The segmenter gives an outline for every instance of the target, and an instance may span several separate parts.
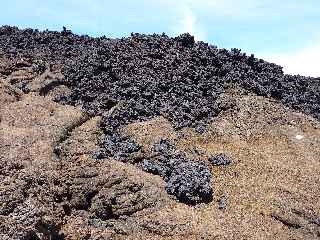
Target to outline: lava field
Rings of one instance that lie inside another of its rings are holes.
[[[280,66],[249,56],[237,49],[226,50],[201,42],[195,42],[193,36],[185,34],[175,38],[171,38],[165,35],[150,35],[132,34],[130,38],[114,39],[109,39],[105,37],[93,38],[86,36],[78,36],[65,29],[61,32],[53,32],[49,31],[41,32],[31,29],[21,30],[11,27],[0,27],[0,42],[2,51],[12,57],[19,56],[34,58],[38,61],[38,71],[43,71],[46,64],[60,64],[63,68],[63,72],[66,78],[61,84],[65,84],[72,89],[72,94],[56,100],[70,104],[80,104],[88,112],[95,115],[99,114],[105,117],[105,125],[112,129],[134,121],[161,115],[166,117],[172,121],[176,128],[189,127],[196,127],[209,121],[221,111],[215,100],[228,88],[234,85],[238,85],[258,95],[275,98],[292,108],[320,118],[320,89],[319,78],[285,75]],[[119,102],[124,102],[111,119],[107,116],[107,112]],[[21,86],[24,93],[29,90]]]
[[[320,79],[308,77],[286,75],[279,66],[243,53],[238,49],[225,50],[203,42],[196,42],[193,36],[185,34],[172,38],[164,34],[156,35],[131,34],[130,38],[112,39],[104,37],[94,38],[87,36],[79,36],[64,28],[62,32],[45,31],[43,32],[30,29],[20,30],[14,27],[5,26],[0,28],[0,54],[12,59],[21,58],[32,59],[34,71],[40,74],[44,72],[48,65],[60,67],[64,77],[51,86],[66,85],[71,91],[66,95],[57,97],[55,101],[62,104],[79,106],[91,116],[102,116],[101,128],[105,134],[100,143],[101,148],[95,155],[97,160],[108,157],[124,162],[130,161],[131,155],[139,150],[140,146],[131,139],[120,134],[120,129],[128,124],[162,116],[170,121],[177,131],[186,127],[193,128],[199,133],[205,132],[208,124],[222,111],[226,110],[225,105],[221,105],[218,100],[228,89],[238,87],[256,95],[276,99],[291,109],[305,113],[320,120]],[[160,156],[158,160],[144,159],[140,162],[141,168],[148,172],[162,176],[166,182],[168,193],[174,195],[182,202],[193,204],[210,201],[213,190],[209,186],[211,175],[208,165],[201,161],[195,162],[167,147],[162,146],[169,144],[164,140],[155,146],[155,150],[160,144],[164,149],[156,151]],[[30,91],[27,84],[20,82],[14,85],[26,93]]]

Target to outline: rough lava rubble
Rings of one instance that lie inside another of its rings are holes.
[[[165,190],[179,201],[188,205],[211,202],[213,192],[211,167],[206,161],[190,159],[177,150],[169,140],[163,139],[155,145],[151,154],[140,155],[142,147],[129,137],[122,134],[122,129],[129,124],[146,121],[160,116],[170,121],[176,131],[191,127],[199,134],[205,133],[208,126],[220,113],[236,106],[232,103],[227,104],[221,100],[228,90],[238,88],[242,89],[244,94],[253,94],[276,100],[292,110],[301,112],[320,120],[320,78],[285,75],[280,66],[256,58],[252,55],[248,56],[239,49],[221,49],[203,42],[196,42],[190,33],[171,38],[164,34],[158,35],[131,34],[128,38],[112,39],[104,37],[94,38],[87,36],[79,36],[64,28],[62,32],[42,31],[30,29],[20,30],[16,27],[2,26],[0,30],[0,56],[13,61],[20,59],[16,64],[17,67],[31,67],[33,72],[42,76],[48,76],[53,80],[42,87],[42,83],[46,81],[45,77],[37,82],[31,82],[30,78],[12,78],[7,83],[19,90],[18,96],[38,90],[41,96],[46,96],[51,90],[60,87],[66,91],[53,97],[56,103],[81,108],[85,114],[84,120],[97,117],[101,118],[99,128],[102,132],[99,142],[100,147],[92,152],[98,173],[92,174],[100,181],[109,163],[99,163],[111,159],[120,161],[124,164],[132,164],[146,172],[161,176],[165,182]],[[141,210],[135,203],[122,213],[111,212],[110,208],[116,206],[121,210],[121,203],[116,202],[107,190],[94,190],[76,200],[64,193],[60,197],[64,196],[78,202],[75,206],[63,206],[66,213],[73,207],[77,210],[90,210],[93,216],[100,219],[119,218]],[[130,180],[129,193],[139,200],[140,192],[146,192],[149,198],[156,190],[149,186],[135,186],[134,180]],[[48,235],[63,239],[58,233],[56,225],[40,224],[38,229]],[[1,211],[0,215],[6,216],[18,213],[10,201]],[[213,165],[223,165],[231,162],[223,153],[218,159],[213,159]],[[56,180],[54,173],[50,178],[42,176],[53,200],[56,196],[50,190],[51,178]],[[60,145],[54,149],[54,154],[59,157],[64,153]],[[0,76],[7,77],[12,73],[0,67]],[[55,123],[51,125],[42,119],[43,124],[54,128],[60,124]],[[52,136],[44,130],[46,142]],[[38,192],[42,183],[33,183]],[[127,195],[122,190],[117,189],[120,196]],[[57,69],[60,73],[53,76],[49,75]],[[166,197],[159,193],[163,202],[168,201]],[[42,213],[35,209],[34,218]],[[25,239],[32,239],[33,235],[25,235]],[[147,198],[142,200],[151,206]],[[72,124],[65,120],[69,125],[65,128],[69,129]],[[67,167],[62,172],[68,174]],[[24,178],[32,177],[25,173]],[[78,192],[82,192],[80,184]],[[60,139],[61,144],[66,139]]]

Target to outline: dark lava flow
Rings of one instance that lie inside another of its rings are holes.
[[[228,88],[238,86],[262,96],[275,98],[287,106],[320,119],[320,80],[308,77],[285,75],[280,66],[256,58],[252,55],[248,56],[239,49],[221,49],[203,42],[195,42],[191,35],[185,34],[172,38],[165,35],[150,35],[132,34],[131,37],[119,39],[109,39],[105,37],[93,38],[86,36],[78,36],[65,29],[61,32],[46,31],[42,32],[30,29],[22,30],[6,26],[0,28],[0,49],[8,58],[25,57],[33,60],[35,71],[42,73],[46,68],[46,64],[61,66],[65,79],[62,83],[71,89],[71,94],[55,100],[61,103],[82,106],[85,111],[92,115],[101,115],[103,119],[102,128],[105,134],[102,144],[102,150],[96,157],[110,156],[122,161],[127,161],[132,153],[138,151],[139,147],[130,139],[122,137],[118,132],[121,127],[132,122],[146,120],[160,115],[170,120],[176,129],[187,127],[194,127],[200,132],[205,131],[206,124],[224,108],[218,104],[217,98]],[[183,202],[194,203],[206,201],[212,192],[206,188],[211,179],[206,174],[208,170],[203,164],[184,159],[182,165],[174,161],[164,167],[171,170],[155,174],[162,174],[167,183],[167,190]],[[189,187],[180,176],[183,170],[178,168],[194,169],[195,173],[187,180],[205,187]],[[165,161],[160,162],[144,162],[144,168],[153,169],[162,169]],[[19,87],[25,92],[29,91],[27,84]]]
[[[201,202],[210,202],[212,199],[211,179],[212,175],[206,162],[200,161],[194,161],[188,160],[185,156],[180,153],[177,153],[174,147],[166,140],[162,140],[154,146],[154,152],[158,154],[151,159],[145,159],[142,166],[145,171],[162,176],[166,183],[166,189],[168,193],[176,196],[179,201],[192,205]]]

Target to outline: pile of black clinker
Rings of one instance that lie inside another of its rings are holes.
[[[203,42],[196,42],[190,34],[183,34],[177,37],[171,38],[164,34],[155,35],[132,34],[129,38],[111,39],[104,37],[94,38],[87,36],[78,36],[64,28],[62,32],[46,31],[42,32],[30,29],[20,30],[18,28],[5,26],[0,28],[0,49],[8,58],[27,57],[32,59],[34,69],[39,73],[43,72],[48,64],[61,66],[65,79],[63,83],[71,89],[71,94],[55,99],[60,103],[80,106],[91,115],[101,115],[103,119],[102,129],[106,135],[101,144],[103,149],[99,156],[111,156],[124,162],[132,153],[138,151],[139,147],[132,140],[120,136],[119,129],[129,123],[146,120],[156,116],[163,116],[172,122],[175,128],[192,127],[204,131],[206,124],[220,112],[225,109],[218,104],[217,99],[229,88],[237,86],[259,95],[277,99],[290,108],[309,114],[320,120],[320,79],[298,76],[285,75],[280,66],[256,58],[252,55],[248,56],[237,49],[225,50]],[[177,165],[173,171],[179,172],[179,167],[197,169],[197,163],[190,161],[180,166],[176,161]],[[167,190],[181,199],[185,199],[188,193],[180,194],[175,191]],[[192,195],[187,202],[195,196],[200,196],[198,190],[190,189]],[[189,175],[191,181],[197,182],[199,177],[195,171],[194,177]],[[28,92],[28,86],[22,86],[23,91]],[[174,164],[166,166],[173,168]],[[208,182],[206,175],[204,180]],[[185,181],[178,179],[174,181]]]
[[[202,161],[195,161],[187,159],[182,153],[178,153],[174,147],[169,141],[163,139],[158,143],[154,145],[154,152],[158,153],[150,159],[145,159],[142,166],[145,171],[162,176],[166,183],[166,189],[168,193],[176,196],[179,201],[192,205],[202,202],[210,202],[212,198],[211,172],[206,162]]]

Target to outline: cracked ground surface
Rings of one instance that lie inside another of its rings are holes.
[[[50,67],[41,74],[36,73],[28,61],[0,59],[0,240],[26,239],[201,239],[320,239],[320,122],[314,118],[286,107],[278,101],[246,93],[242,88],[234,88],[221,96],[218,103],[225,108],[209,125],[207,131],[200,133],[191,128],[176,130],[169,120],[161,116],[145,121],[131,123],[121,128],[121,134],[135,140],[141,147],[131,162],[125,163],[108,158],[96,158],[95,154],[100,148],[99,143],[102,133],[100,127],[101,117],[90,116],[82,111],[80,106],[61,105],[52,100],[58,96],[63,96],[69,92],[68,86],[60,84],[63,77],[58,67]],[[193,161],[207,161],[211,155],[223,153],[233,158],[229,166],[211,166],[213,199],[210,203],[191,206],[179,202],[166,192],[164,178],[140,170],[139,158],[155,159],[153,148],[162,139],[166,139]],[[28,93],[22,92],[22,88],[29,88]]]

